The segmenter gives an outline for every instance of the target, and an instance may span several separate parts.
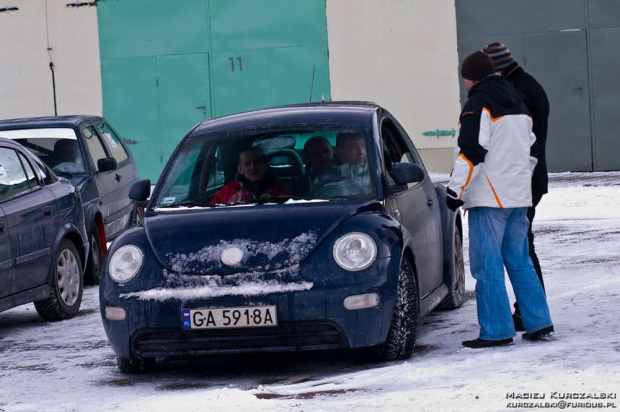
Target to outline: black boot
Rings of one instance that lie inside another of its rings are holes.
[[[513,321],[514,325],[516,331],[525,331],[525,329],[522,318],[518,310],[516,310],[512,316]]]
[[[522,335],[522,338],[529,341],[539,341],[550,340],[554,334],[554,329],[552,325],[547,327],[543,328],[533,332],[527,332]]]
[[[476,349],[481,348],[485,348],[501,346],[509,346],[513,344],[513,339],[511,338],[500,340],[488,340],[480,338],[476,339],[462,342],[463,346]]]

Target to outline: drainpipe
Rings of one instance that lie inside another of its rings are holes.
[[[53,96],[54,108],[54,116],[58,116],[57,109],[57,104],[56,91],[55,78],[54,67],[53,63],[50,57],[50,61],[49,66],[51,71],[52,81]],[[50,49],[49,49],[47,50],[52,50]]]

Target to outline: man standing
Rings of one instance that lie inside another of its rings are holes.
[[[503,78],[507,80],[520,92],[524,102],[532,115],[533,125],[533,131],[536,137],[537,151],[536,156],[538,161],[532,177],[532,205],[528,210],[527,215],[529,222],[528,236],[529,244],[529,254],[544,291],[544,285],[541,267],[535,250],[532,224],[535,214],[535,209],[544,194],[548,193],[548,177],[546,161],[546,150],[547,128],[549,112],[549,102],[546,94],[541,85],[514,60],[510,51],[503,43],[495,42],[484,46],[483,51],[493,60],[496,71],[500,73]],[[515,302],[513,320],[517,331],[524,331],[523,323],[518,304]]]
[[[545,295],[529,257],[527,233],[529,224],[526,214],[532,204],[531,179],[536,160],[531,154],[535,139],[528,110],[514,87],[495,72],[493,61],[483,51],[478,51],[463,59],[461,72],[469,99],[461,112],[457,136],[458,152],[449,184],[447,202],[449,209],[456,210],[460,205],[469,211],[470,267],[472,275],[476,280],[476,292],[478,319],[480,326],[479,338],[462,342],[463,346],[477,348],[512,345],[515,332],[504,277],[506,268],[518,302],[526,331],[522,336],[525,340],[544,340],[554,332]]]

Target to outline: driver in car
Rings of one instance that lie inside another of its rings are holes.
[[[244,150],[239,153],[238,164],[238,178],[228,183],[218,191],[210,202],[211,205],[222,204],[229,204],[249,202],[258,199],[263,199],[275,196],[291,196],[292,192],[278,181],[275,175],[271,170],[269,162],[264,153],[258,148],[253,147]]]

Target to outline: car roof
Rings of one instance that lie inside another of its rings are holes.
[[[91,115],[64,115],[62,116],[55,116],[33,117],[8,119],[0,120],[0,130],[32,128],[53,127],[73,127],[87,121],[102,121],[104,117]]]
[[[306,104],[297,104],[274,107],[240,113],[206,120],[200,123],[191,131],[190,135],[201,135],[214,132],[248,128],[257,128],[290,124],[299,124],[299,122],[321,122],[327,118],[336,119],[340,122],[366,125],[374,116],[376,112],[383,109],[375,103],[360,101],[335,101]]]

